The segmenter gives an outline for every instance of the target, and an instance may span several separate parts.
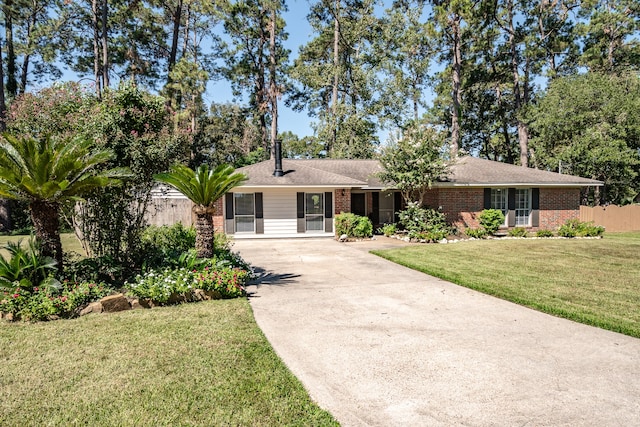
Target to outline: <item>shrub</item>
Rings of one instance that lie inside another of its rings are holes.
[[[31,293],[19,287],[10,292],[5,292],[0,301],[0,311],[4,313],[11,313],[15,320],[38,321],[48,320],[58,317],[68,318],[76,316],[78,309],[109,294],[110,290],[102,284],[90,283],[86,282],[81,283],[64,282],[60,290],[44,289],[34,287]]]
[[[514,228],[513,228],[508,231],[508,235],[512,237],[527,237],[528,233],[526,229],[522,227],[516,227]]]
[[[181,223],[177,223],[171,226],[149,226],[142,232],[141,239],[141,247],[144,248],[144,262],[146,268],[153,268],[169,264],[173,266],[180,256],[191,249],[195,248],[196,233],[194,227],[185,227]]]
[[[336,234],[337,236],[346,235],[349,237],[363,238],[372,236],[373,232],[373,226],[369,218],[363,216],[359,216],[352,213],[343,213],[335,216]]]
[[[536,237],[542,238],[546,238],[553,237],[554,235],[553,231],[544,229],[543,229],[536,231]]]
[[[385,224],[381,227],[377,229],[378,233],[382,234],[387,237],[391,236],[395,234],[397,230],[397,228],[396,224]]]
[[[479,218],[480,225],[485,229],[487,233],[491,235],[495,234],[498,230],[500,226],[504,224],[505,219],[504,215],[501,210],[495,209],[485,209],[480,213]]]
[[[597,226],[592,222],[582,222],[577,219],[570,219],[565,222],[558,230],[558,235],[562,237],[595,237],[600,236],[604,233],[605,229],[601,226]]]
[[[452,231],[446,221],[445,215],[441,212],[431,209],[421,207],[418,202],[410,202],[404,210],[399,212],[399,216],[400,224],[407,230],[409,238],[424,239],[431,241],[438,241],[450,234]]]
[[[483,239],[487,236],[487,231],[483,228],[479,228],[475,229],[471,228],[466,228],[465,233],[468,237],[472,238]]]
[[[38,244],[34,236],[30,236],[26,248],[21,238],[17,243],[11,241],[2,247],[9,253],[9,259],[0,256],[0,290],[9,290],[18,287],[28,292],[32,291],[34,287],[41,287],[57,285],[57,281],[50,276],[57,271],[57,263],[53,258],[42,255]]]
[[[185,268],[173,269],[168,268],[160,271],[150,271],[142,275],[138,275],[133,282],[124,284],[129,293],[139,298],[149,299],[159,304],[166,304],[173,300],[184,301],[189,301],[193,299],[193,294],[196,289],[218,292],[222,298],[234,298],[244,295],[244,287],[250,277],[250,273],[239,268],[221,267],[216,267],[211,264],[197,270],[190,270]]]

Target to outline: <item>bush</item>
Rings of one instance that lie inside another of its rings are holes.
[[[141,247],[144,248],[144,262],[146,268],[153,268],[165,265],[175,265],[175,263],[182,254],[195,247],[196,233],[194,227],[185,227],[181,223],[177,223],[171,226],[149,226],[142,232],[141,239]]]
[[[395,234],[397,230],[397,228],[396,224],[385,224],[381,227],[377,229],[378,233],[382,234],[387,237],[391,236]]]
[[[514,228],[513,228],[508,231],[508,235],[512,237],[527,237],[528,233],[526,229],[522,227],[516,227]]]
[[[371,237],[373,233],[373,226],[370,219],[366,217],[356,215],[352,213],[342,213],[335,216],[336,236],[346,235],[349,237],[362,238]]]
[[[57,264],[55,260],[50,257],[44,256],[40,253],[40,248],[34,236],[31,235],[25,248],[22,238],[17,242],[10,241],[2,247],[9,253],[9,259],[0,256],[0,290],[4,289],[8,291],[18,287],[28,292],[32,291],[34,287],[43,287],[57,284],[56,280],[52,278],[52,274],[57,273]]]
[[[250,277],[250,273],[239,268],[217,267],[211,264],[197,270],[190,270],[185,268],[173,269],[168,268],[160,271],[150,271],[142,275],[138,275],[133,282],[124,284],[129,293],[139,298],[149,299],[158,304],[167,304],[173,301],[190,301],[194,299],[194,290],[199,289],[204,291],[217,292],[223,298],[234,298],[244,295],[244,287]]]
[[[500,227],[504,224],[505,219],[504,215],[501,210],[495,209],[485,209],[480,213],[479,218],[480,225],[485,229],[488,234],[493,235],[497,232]]]
[[[543,238],[555,237],[553,231],[544,229],[543,229],[536,231],[536,237]]]
[[[410,202],[404,210],[399,212],[399,217],[400,223],[408,233],[408,237],[418,239],[423,239],[431,241],[439,241],[449,235],[452,231],[446,221],[445,215],[441,212],[431,209],[421,207],[418,202]]]
[[[565,222],[565,224],[560,227],[558,231],[558,235],[562,237],[595,237],[600,236],[604,233],[605,229],[601,226],[597,226],[592,222],[582,222],[577,219],[570,219]]]
[[[60,290],[44,289],[36,287],[30,292],[18,287],[13,292],[5,292],[0,301],[0,311],[4,313],[10,313],[14,316],[14,320],[37,321],[49,320],[59,317],[68,318],[75,317],[80,308],[109,294],[110,290],[102,284],[90,283],[77,283],[65,282]]]
[[[487,231],[483,228],[479,228],[475,229],[471,228],[466,228],[465,233],[468,237],[472,238],[483,239],[487,236]]]

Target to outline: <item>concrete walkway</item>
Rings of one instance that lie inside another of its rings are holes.
[[[330,412],[345,426],[588,426],[631,426],[640,424],[640,340],[546,315],[402,267],[367,253],[370,246],[399,245],[384,238],[376,242],[339,243],[330,239],[276,240],[237,240],[234,249],[255,266],[264,269],[260,283],[249,288],[251,305],[258,323],[280,357],[305,386],[313,399]]]

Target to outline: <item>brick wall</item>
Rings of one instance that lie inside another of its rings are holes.
[[[224,216],[223,201],[224,197],[219,198],[214,204],[215,212],[214,210],[213,223],[215,232],[224,232]]]
[[[438,210],[440,205],[439,200],[439,189],[437,188],[433,188],[429,190],[428,189],[424,196],[423,203],[426,207],[433,209]]]
[[[580,189],[576,188],[560,188],[556,189],[544,188],[540,188],[540,195],[539,229],[556,230],[569,219],[578,219],[580,215]]]
[[[445,215],[448,222],[462,230],[468,227],[476,229],[479,225],[477,217],[483,209],[484,195],[482,188],[438,188],[438,204],[433,206],[436,209],[442,205],[442,211]]]
[[[336,215],[342,212],[351,212],[351,190],[347,188],[348,189],[336,189],[334,193],[335,195],[334,211]]]

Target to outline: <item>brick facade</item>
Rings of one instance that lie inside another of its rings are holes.
[[[224,232],[224,216],[223,201],[224,197],[219,198],[214,204],[215,212],[214,210],[213,223],[215,232]]]
[[[461,230],[468,227],[475,228],[479,227],[478,216],[483,209],[484,203],[484,192],[483,188],[440,188],[438,193],[438,204],[435,208],[442,207],[442,211],[445,215],[448,222]]]
[[[540,188],[540,195],[539,229],[556,230],[569,219],[579,219],[580,209],[580,188]]]
[[[336,189],[334,194],[335,194],[334,212],[336,215],[342,212],[351,212],[351,189],[347,188],[345,189]]]

